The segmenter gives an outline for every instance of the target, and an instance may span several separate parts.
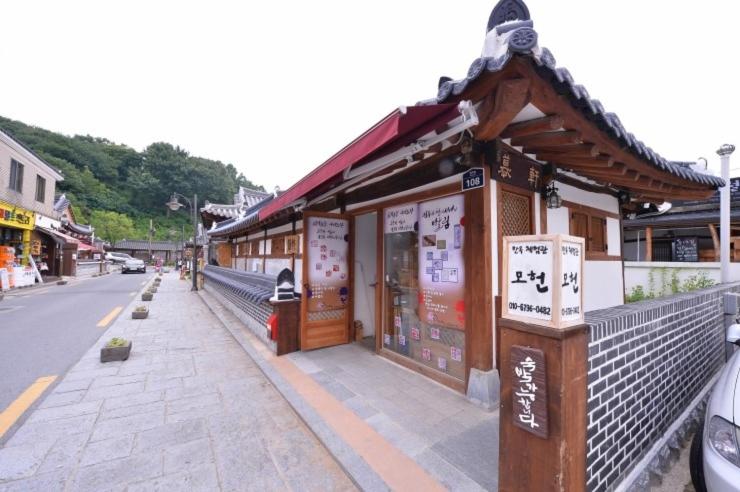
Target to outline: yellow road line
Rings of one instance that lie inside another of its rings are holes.
[[[128,295],[131,296],[136,296],[137,292],[135,291],[133,292],[132,292]]]
[[[123,307],[119,306],[114,308],[111,312],[98,322],[97,327],[105,327],[122,311]]]
[[[141,283],[142,286],[146,285],[147,281],[147,280],[143,281]]]
[[[33,383],[13,402],[0,414],[0,437],[2,437],[5,433],[42,394],[58,377],[54,375],[39,378]]]

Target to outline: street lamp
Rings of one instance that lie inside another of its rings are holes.
[[[192,270],[191,274],[192,278],[192,286],[191,291],[198,291],[197,284],[197,194],[194,194],[192,203],[187,197],[178,193],[172,193],[169,201],[165,205],[173,212],[177,211],[184,206],[179,200],[179,197],[186,201],[192,212],[193,216],[193,253],[191,261],[192,263]]]

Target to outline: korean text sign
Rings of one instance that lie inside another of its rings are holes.
[[[556,328],[561,328],[583,323],[583,278],[584,242],[583,238],[563,235],[541,235],[537,236],[506,236],[503,241],[502,298],[502,317]]]
[[[349,248],[349,221],[343,218],[310,216],[306,218],[307,226],[308,280],[308,310],[313,312],[342,309],[347,306],[349,294],[349,266],[348,262]]]

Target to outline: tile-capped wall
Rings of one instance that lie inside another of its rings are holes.
[[[640,302],[587,313],[586,320],[589,327],[587,454],[588,491],[612,490],[621,481],[682,412],[724,362],[724,334],[722,297],[725,292],[740,292],[740,284],[732,284],[656,300]]]

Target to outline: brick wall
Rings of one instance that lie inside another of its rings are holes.
[[[587,453],[587,482],[589,491],[611,490],[621,481],[682,412],[724,362],[724,336],[722,293],[740,291],[740,284],[733,284],[651,301],[645,301],[587,313],[586,321],[589,325]]]

